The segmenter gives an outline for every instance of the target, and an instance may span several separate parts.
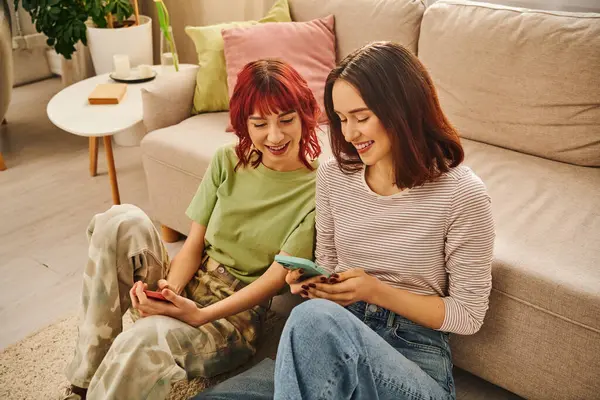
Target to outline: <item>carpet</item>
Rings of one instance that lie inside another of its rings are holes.
[[[77,329],[77,315],[71,315],[34,333],[17,343],[7,348],[0,353],[0,399],[59,399],[68,383],[63,373],[73,353]],[[260,349],[255,358],[246,365],[235,371],[210,379],[199,378],[181,381],[174,384],[168,400],[179,400],[188,399],[195,394],[248,368],[268,356],[273,357],[272,345]],[[264,339],[265,343],[275,344],[283,324],[283,318],[271,313],[265,324]],[[132,325],[131,318],[127,314],[124,318],[124,330]]]

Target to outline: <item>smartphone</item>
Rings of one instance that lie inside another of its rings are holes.
[[[163,301],[168,301],[162,294],[161,292],[146,290],[144,290],[144,293],[150,298]]]
[[[302,269],[306,272],[302,276],[308,278],[316,276],[322,276],[329,277],[330,273],[323,268],[318,266],[312,261],[307,259],[296,257],[280,255],[275,255],[275,261],[279,263],[287,269],[294,270],[298,269]]]

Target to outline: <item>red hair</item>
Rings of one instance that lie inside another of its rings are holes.
[[[251,165],[255,168],[262,162],[262,153],[252,148],[252,142],[248,131],[247,120],[255,112],[265,115],[290,111],[295,111],[301,120],[302,132],[299,145],[300,149],[300,159],[308,169],[313,170],[309,160],[314,160],[319,156],[321,150],[316,133],[320,111],[318,104],[312,92],[305,81],[295,69],[283,61],[266,59],[252,62],[245,65],[238,75],[236,85],[230,101],[230,118],[232,126],[239,140],[235,150],[239,160],[237,167]]]

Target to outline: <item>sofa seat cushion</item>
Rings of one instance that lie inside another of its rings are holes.
[[[171,126],[151,132],[143,138],[141,145],[144,156],[163,163],[171,167],[193,175],[201,179],[209,164],[216,149],[227,144],[238,142],[234,133],[226,132],[225,128],[229,122],[229,112],[220,112],[218,113],[207,113],[193,116],[176,125]],[[329,142],[327,138],[327,127],[323,125],[318,133],[323,152],[319,158],[322,162],[331,157],[331,152]]]
[[[194,116],[185,120],[178,124],[151,132],[145,136],[141,144],[144,155],[187,173],[202,178],[216,149],[224,145],[237,142],[236,135],[224,131],[229,121],[229,112],[220,112],[218,113],[207,113]]]
[[[496,227],[495,258],[493,266],[493,288],[511,297],[572,322],[600,332],[600,254],[598,245],[600,237],[600,169],[574,166],[528,155],[469,140],[462,139],[466,155],[465,162],[484,182],[492,199],[492,206]]]

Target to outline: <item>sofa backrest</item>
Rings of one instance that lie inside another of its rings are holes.
[[[600,166],[600,14],[584,14],[544,11],[536,11],[465,1],[443,0],[426,9],[421,26],[418,55],[431,74],[439,95],[443,110],[462,135],[466,138],[550,159],[583,166]]]
[[[332,14],[335,16],[335,28],[337,47],[337,56],[338,62],[354,50],[372,41],[389,40],[397,42],[407,47],[416,55],[421,20],[426,7],[421,0],[381,0],[377,1],[369,0],[289,0],[292,21],[306,21]]]

